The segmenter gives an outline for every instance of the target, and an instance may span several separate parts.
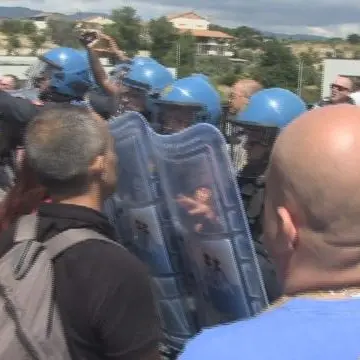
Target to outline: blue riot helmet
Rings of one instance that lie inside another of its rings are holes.
[[[130,70],[133,65],[142,65],[145,63],[151,62],[156,63],[156,60],[153,59],[149,57],[136,56],[130,60],[124,61],[115,65],[115,66],[109,73],[111,80],[119,84],[120,85],[122,85],[122,81],[124,77]]]
[[[230,122],[231,129],[229,139],[232,157],[237,170],[241,172],[240,176],[245,178],[256,177],[265,172],[274,142],[279,132],[291,122],[303,113],[307,111],[307,107],[304,101],[300,97],[288,90],[280,88],[272,88],[262,90],[254,94],[250,99],[246,108],[237,114],[235,120]]]
[[[148,113],[152,111],[153,99],[157,97],[165,87],[173,83],[174,78],[171,72],[165,67],[153,59],[147,58],[135,57],[131,62],[130,70],[124,75],[122,82],[124,86],[124,92],[123,96],[125,109],[139,111],[143,113]]]
[[[136,56],[132,58],[131,61],[132,64],[138,64],[153,63],[159,63],[156,60],[150,57],[144,56]]]
[[[205,80],[205,81],[210,82],[210,80],[208,76],[204,74],[200,73],[196,73],[192,74],[192,76],[196,76],[200,77]]]
[[[262,90],[256,93],[251,97],[248,105],[244,111],[238,113],[236,117],[237,122],[254,124],[266,127],[274,127],[278,129],[281,129],[308,109],[305,103],[299,96],[288,90],[280,88],[271,88]]]
[[[46,86],[41,87],[42,93],[47,92],[61,95],[66,97],[79,99],[82,98],[85,93],[92,85],[91,76],[91,72],[89,62],[87,58],[77,50],[70,48],[61,47],[50,50],[40,57],[41,65],[39,73],[42,80],[46,80]]]
[[[159,98],[155,101],[154,120],[153,120],[156,125],[156,130],[161,133],[171,133],[180,131],[196,123],[204,122],[218,126],[220,121],[221,113],[221,99],[219,94],[204,75],[200,74],[195,74],[176,81],[165,89]]]

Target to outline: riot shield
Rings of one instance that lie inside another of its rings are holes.
[[[113,227],[115,231],[117,237],[117,241],[125,247],[131,251],[132,251],[133,237],[133,232],[131,226],[129,212],[127,208],[125,203],[121,200],[117,194],[115,194],[106,200],[103,207],[103,211],[107,217],[110,223]]]
[[[152,142],[163,189],[174,224],[183,237],[191,262],[192,269],[197,281],[197,285],[201,291],[198,309],[202,327],[249,317],[260,312],[268,303],[261,274],[247,220],[224,138],[216,128],[208,124],[197,124],[177,134],[166,136],[151,133]]]
[[[191,305],[191,298],[182,259],[181,240],[172,225],[171,218],[164,201],[154,160],[147,122],[138,112],[126,112],[122,115],[109,121],[110,130],[115,140],[115,146],[118,157],[118,173],[117,196],[122,199],[123,205],[128,213],[133,232],[133,238],[132,251],[149,267],[152,277],[153,291],[158,307],[166,343],[170,348],[179,351],[190,337],[194,336],[197,330],[194,317],[194,310]]]

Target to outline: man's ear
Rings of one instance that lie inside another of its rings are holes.
[[[298,236],[298,232],[293,220],[293,218],[289,211],[284,207],[278,207],[276,212],[277,212],[278,221],[279,227],[279,229],[285,241],[284,245],[286,246],[287,250],[292,250],[296,247],[297,243]]]
[[[103,155],[100,155],[96,157],[92,163],[89,168],[89,172],[93,175],[102,175],[103,171],[104,173],[105,165],[105,159]]]

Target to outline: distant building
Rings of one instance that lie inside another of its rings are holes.
[[[36,26],[39,30],[43,30],[47,28],[47,24],[49,20],[68,20],[67,16],[59,13],[40,13],[33,16],[29,17],[23,20],[28,20],[33,21]]]
[[[81,27],[90,28],[94,28],[100,30],[102,29],[104,25],[109,25],[114,24],[114,21],[113,21],[107,17],[103,16],[93,16],[77,21],[77,22]]]
[[[168,15],[167,20],[172,23],[175,28],[181,33],[189,32],[197,39],[197,55],[212,55],[232,57],[234,54],[230,47],[231,43],[234,39],[234,37],[221,31],[217,31],[209,30],[210,21],[192,11],[179,14]]]

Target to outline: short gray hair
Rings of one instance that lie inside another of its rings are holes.
[[[85,192],[88,181],[88,168],[96,157],[105,153],[108,147],[108,134],[104,129],[105,125],[94,117],[87,109],[79,106],[62,103],[41,111],[30,123],[25,134],[25,148],[28,161],[38,177],[40,183],[46,187],[50,193],[55,195],[70,194],[78,195]]]

